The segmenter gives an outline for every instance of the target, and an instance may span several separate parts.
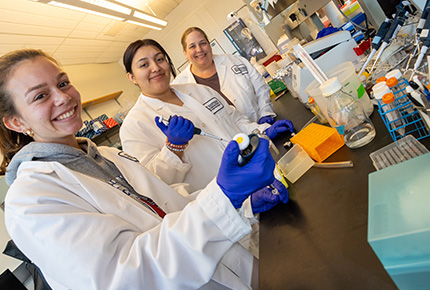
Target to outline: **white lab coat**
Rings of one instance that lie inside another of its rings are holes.
[[[220,90],[235,106],[240,112],[248,117],[250,121],[257,122],[261,117],[269,115],[275,117],[276,115],[273,110],[273,105],[270,98],[270,88],[258,71],[244,58],[240,56],[224,54],[226,55],[214,55],[213,57],[220,83]],[[185,70],[178,75],[171,84],[196,83],[191,71],[189,64]]]
[[[241,276],[243,281],[248,281],[252,256],[235,242],[250,231],[250,226],[246,219],[241,217],[214,181],[210,183],[191,203],[141,166],[137,161],[118,153],[116,149],[102,147],[98,149],[102,155],[115,163],[128,182],[139,192],[151,198],[168,213],[163,219],[117,189],[102,181],[68,169],[57,162],[43,162],[37,161],[23,162],[18,169],[17,177],[7,193],[5,204],[5,220],[8,232],[21,250],[41,269],[53,289],[200,289],[224,289],[217,281],[233,289],[250,289],[232,271]]]
[[[195,135],[184,152],[183,161],[169,150],[165,146],[166,137],[156,125],[154,120],[156,116],[162,115],[167,118],[172,115],[181,115],[191,120],[195,126],[208,133],[230,140],[238,133],[250,133],[257,128],[262,132],[270,126],[269,124],[259,124],[250,122],[246,117],[230,106],[226,102],[217,92],[208,87],[195,84],[183,84],[181,85],[171,85],[172,89],[184,104],[182,107],[165,103],[157,99],[148,97],[141,94],[133,108],[129,112],[120,129],[120,134],[123,150],[138,158],[141,163],[149,170],[157,175],[168,184],[172,184],[184,182],[190,185],[190,193],[203,188],[217,175],[224,149],[227,143],[203,136]]]

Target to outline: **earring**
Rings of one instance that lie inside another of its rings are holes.
[[[27,129],[22,133],[27,136],[32,137],[34,136],[34,131],[33,133],[32,129],[28,128],[30,129]]]

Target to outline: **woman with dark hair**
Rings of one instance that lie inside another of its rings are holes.
[[[189,60],[190,64],[174,79],[173,84],[195,83],[209,86],[225,98],[227,102],[249,118],[253,122],[274,124],[276,115],[274,112],[270,97],[270,88],[258,71],[250,64],[248,60],[240,56],[226,54],[220,55],[213,55],[211,46],[208,38],[205,32],[201,29],[197,27],[190,27],[184,31],[181,40],[184,55]]]
[[[268,151],[268,142],[263,139],[250,163],[242,167],[238,166],[239,147],[235,141],[227,145],[217,178],[205,187],[192,203],[141,166],[135,158],[114,148],[98,147],[87,138],[76,138],[74,134],[82,127],[80,95],[56,61],[39,50],[27,49],[12,52],[0,57],[0,131],[1,149],[4,159],[1,167],[9,186],[5,201],[5,222],[9,234],[19,249],[40,268],[52,289],[224,289],[250,289],[252,284],[253,257],[236,242],[251,230],[247,216],[251,215],[241,205],[251,194],[261,212],[281,201],[286,202],[288,196],[285,191],[275,196],[265,188],[273,182],[274,162]]]
[[[194,125],[207,133],[220,137],[225,140],[230,140],[238,133],[250,133],[257,129],[261,132],[266,132],[270,138],[274,138],[279,132],[294,131],[292,123],[286,120],[279,121],[272,126],[266,123],[260,125],[251,121],[238,111],[228,105],[220,95],[209,87],[193,84],[170,85],[171,74],[175,72],[169,56],[159,43],[151,39],[145,39],[132,42],[124,53],[123,61],[126,69],[128,79],[137,85],[141,89],[141,94],[133,108],[129,112],[120,129],[120,136],[123,148],[127,152],[138,158],[140,162],[164,181],[169,184],[184,182],[190,185],[191,191],[197,190],[202,188],[215,177],[226,143],[221,141],[198,135],[193,134]],[[172,117],[167,127],[159,118],[160,114],[166,119]]]

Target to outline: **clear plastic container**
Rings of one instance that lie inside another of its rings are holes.
[[[374,152],[369,155],[371,159],[376,170],[380,170],[385,168],[405,161],[419,156],[428,153],[429,151],[425,146],[418,141],[413,135],[408,135],[403,138],[396,141]]]
[[[300,145],[296,144],[278,161],[277,164],[283,175],[292,183],[296,182],[300,177],[312,167],[315,163],[303,149]]]
[[[368,217],[368,242],[384,267],[387,271],[399,289],[428,289],[430,270],[430,213],[429,209],[430,199],[429,191],[430,185],[430,154],[424,154],[403,162],[369,174]]]
[[[367,144],[373,140],[376,134],[376,132],[373,124],[367,116],[360,102],[356,101],[354,97],[342,91],[342,85],[339,80],[335,77],[323,83],[320,88],[323,95],[328,98],[328,112],[330,125],[336,129],[340,135],[343,135],[345,143],[349,148],[358,148]]]

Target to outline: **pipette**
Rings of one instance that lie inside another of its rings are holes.
[[[419,46],[419,42],[421,42],[423,46],[421,47],[420,52],[416,61],[415,62],[412,75],[411,76],[411,80],[413,76],[413,75],[420,65],[424,56],[426,53],[430,44],[430,11],[430,2],[429,0],[426,2],[426,6],[422,14],[420,21],[418,25],[421,25],[423,26],[419,33],[419,39],[417,45],[417,49]],[[423,16],[426,12],[424,25],[421,24],[423,23]],[[417,35],[418,33],[418,26],[417,27]]]
[[[412,59],[415,55],[419,48],[419,46],[420,36],[429,15],[430,9],[430,0],[427,0],[424,6],[424,8],[420,17],[420,19],[417,24],[415,35],[415,39],[414,44],[415,47],[413,52],[410,55],[407,63],[405,69],[406,72],[409,68],[410,63]]]
[[[405,6],[411,4],[407,1],[402,1],[400,4],[396,5],[396,13],[394,17],[393,23],[391,24],[389,29],[384,38],[381,46],[375,60],[369,73],[370,74],[372,73],[375,66],[382,54],[385,49],[388,45],[390,41],[396,37],[401,28],[405,22],[407,15],[408,17],[408,12],[406,11]]]
[[[200,129],[201,128],[194,127],[194,133],[195,135],[199,135],[208,137],[221,141],[228,142],[228,141],[224,139],[219,137],[205,132]],[[165,125],[169,125],[170,119],[172,117],[169,117],[169,119],[164,118],[161,114],[159,117],[159,118]]]
[[[387,33],[390,27],[391,21],[389,18],[386,18],[384,22],[380,25],[379,29],[376,35],[371,42],[372,50],[363,66],[360,71],[358,75],[359,77],[363,72],[368,64],[382,44],[382,41]]]

